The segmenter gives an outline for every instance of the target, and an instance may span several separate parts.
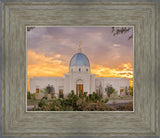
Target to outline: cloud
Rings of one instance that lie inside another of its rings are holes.
[[[29,79],[35,76],[63,76],[63,74],[68,72],[68,65],[61,59],[66,58],[59,55],[55,55],[48,57],[43,54],[45,53],[37,54],[36,52],[29,50],[28,49],[27,56],[27,80],[28,84],[27,85],[29,90]]]
[[[68,72],[69,68],[68,64],[65,63],[61,55],[53,55],[52,57],[48,57],[43,54],[44,53],[38,54],[33,51],[28,50],[30,51],[27,52],[28,62],[27,70],[27,74],[28,90],[29,88],[29,79],[35,76],[61,76],[61,77],[66,73]],[[125,77],[131,79],[133,78],[133,68],[131,63],[121,63],[115,68],[113,68],[105,66],[98,64],[92,64],[91,69],[91,73],[96,74],[98,78],[99,77]]]
[[[128,64],[132,65],[133,59],[133,43],[132,39],[128,41],[128,37],[131,32],[125,35],[121,35],[113,36],[111,27],[36,27],[36,28],[27,33],[27,47],[28,51],[27,55],[28,73],[28,77],[39,76],[63,76],[63,74],[68,72],[69,61],[74,54],[78,52],[78,47],[80,39],[82,43],[81,45],[82,51],[88,58],[90,62],[92,72],[100,76],[123,76],[128,77],[132,75],[129,71],[133,71],[133,67]]]
[[[92,69],[91,70],[92,73],[97,75],[99,77],[125,77],[130,79],[133,78],[133,71],[132,64],[130,63],[122,63],[120,64],[119,64],[117,68],[112,68],[100,65],[94,65]],[[122,65],[123,67],[121,70]]]
[[[121,45],[119,44],[113,44],[114,47],[119,47]]]
[[[28,49],[38,52],[43,52],[47,54],[54,53],[52,52],[58,53],[69,56],[73,53],[77,52],[78,44],[78,43],[81,39],[82,43],[82,49],[84,49],[87,53],[94,54],[96,50],[99,53],[104,52],[107,54],[112,52],[113,51],[113,47],[112,47],[114,44],[119,45],[121,45],[121,48],[124,47],[132,48],[132,44],[133,45],[131,40],[126,40],[128,39],[128,35],[127,34],[125,35],[113,36],[111,27],[37,27],[28,33]],[[127,53],[124,51],[120,51],[120,53]],[[64,51],[63,49],[65,49],[65,53]]]

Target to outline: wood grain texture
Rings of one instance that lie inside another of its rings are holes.
[[[2,134],[5,136],[102,136],[158,136],[159,129],[158,120],[159,111],[158,110],[158,76],[159,72],[158,67],[158,53],[159,49],[158,42],[158,3],[154,2],[106,2],[101,2],[2,2],[2,76],[1,80],[2,102],[1,106],[2,112]],[[111,112],[107,111],[85,112],[64,112],[60,111],[46,112],[26,112],[26,97],[27,83],[26,79],[27,69],[27,59],[26,36],[26,26],[39,26],[134,26],[134,108],[134,112]]]

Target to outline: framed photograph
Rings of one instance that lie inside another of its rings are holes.
[[[158,2],[109,2],[105,1],[97,2],[86,1],[82,2],[61,1],[57,2],[17,2],[2,2],[2,76],[1,80],[2,84],[2,101],[1,105],[2,111],[2,136],[53,136],[92,136],[96,137],[117,136],[159,136],[159,97],[158,80],[159,70],[158,66],[159,62],[158,27]]]
[[[41,27],[35,26],[37,27],[27,27],[27,111],[133,111],[133,27]],[[79,38],[80,40],[76,47],[76,42]]]

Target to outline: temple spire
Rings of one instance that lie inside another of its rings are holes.
[[[81,46],[81,41],[79,41],[79,50],[78,48],[79,52],[81,52],[81,48],[80,44]]]

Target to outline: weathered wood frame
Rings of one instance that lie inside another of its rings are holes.
[[[2,87],[2,135],[7,136],[158,136],[159,131],[158,116],[158,59],[159,55],[158,50],[158,2],[106,2],[101,2],[2,2],[2,79],[1,77]],[[27,70],[26,57],[26,34],[25,30],[26,26],[35,26],[33,25],[40,26],[125,26],[134,26],[134,112],[26,112],[26,74]]]

